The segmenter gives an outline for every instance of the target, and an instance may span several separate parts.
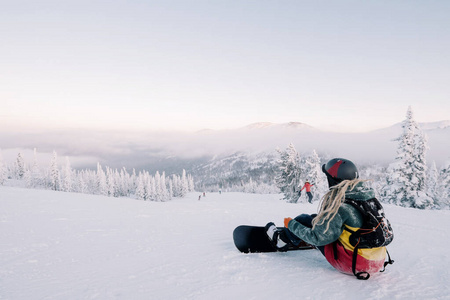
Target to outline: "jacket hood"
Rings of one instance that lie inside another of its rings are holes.
[[[347,190],[345,194],[346,199],[351,199],[357,201],[365,201],[370,199],[375,198],[375,192],[367,182],[360,182],[355,186],[353,190]]]

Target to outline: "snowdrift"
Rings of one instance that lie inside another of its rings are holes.
[[[197,192],[165,203],[140,201],[127,198],[111,198],[100,196],[7,187],[0,187],[0,299],[294,299],[358,299],[362,298],[381,299],[449,299],[450,265],[449,243],[450,211],[424,211],[385,205],[386,214],[394,227],[395,238],[389,249],[395,263],[387,268],[386,272],[373,275],[368,281],[360,281],[351,276],[342,274],[333,269],[317,250],[295,251],[286,253],[242,254],[235,249],[232,240],[232,231],[239,224],[265,225],[269,220],[281,225],[284,217],[316,212],[317,204],[289,204],[279,200],[281,195],[260,195],[236,193],[208,194],[199,201]]]

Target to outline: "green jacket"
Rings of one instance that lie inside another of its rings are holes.
[[[340,207],[337,214],[329,223],[329,229],[325,232],[327,225],[327,221],[320,225],[316,225],[314,229],[305,226],[295,220],[291,220],[288,225],[288,229],[302,240],[310,244],[317,246],[324,246],[337,240],[344,230],[344,225],[346,224],[352,227],[361,227],[363,222],[361,214],[353,207],[348,204],[343,203]],[[345,195],[346,199],[351,199],[359,201],[365,201],[375,197],[375,193],[371,188],[364,185],[364,183],[360,183],[351,191],[347,191]]]

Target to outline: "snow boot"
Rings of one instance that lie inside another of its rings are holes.
[[[273,246],[277,248],[280,251],[284,251],[288,249],[290,243],[285,234],[282,234],[285,232],[281,229],[277,228],[275,224],[273,222],[269,222],[265,227],[266,233]]]

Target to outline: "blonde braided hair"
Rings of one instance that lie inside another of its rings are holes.
[[[325,231],[326,232],[328,231],[330,222],[336,215],[340,206],[344,202],[345,198],[345,194],[349,189],[349,191],[353,190],[358,183],[366,181],[367,180],[354,179],[352,180],[345,180],[336,185],[331,187],[329,191],[322,197],[319,207],[318,215],[312,220],[313,230],[316,225],[321,225],[327,222],[327,225]]]

